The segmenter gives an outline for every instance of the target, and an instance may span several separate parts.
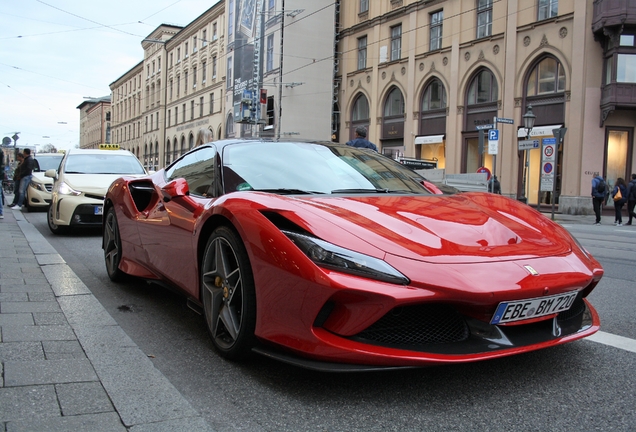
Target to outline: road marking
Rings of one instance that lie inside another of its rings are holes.
[[[636,353],[636,340],[600,331],[599,331],[593,335],[586,338],[588,340],[614,347],[628,351]]]

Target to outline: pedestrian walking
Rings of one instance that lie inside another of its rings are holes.
[[[622,226],[622,209],[625,204],[627,200],[627,187],[626,183],[624,179],[619,177],[616,181],[615,186],[611,194],[614,201],[615,215],[615,226]]]
[[[30,183],[32,178],[32,174],[35,164],[34,158],[32,157],[30,148],[26,148],[23,150],[24,160],[20,166],[20,181],[18,191],[18,197],[17,202],[14,206],[12,203],[11,207],[17,206],[21,208],[26,198],[26,190]]]
[[[605,180],[599,175],[598,175],[592,179],[592,186],[591,193],[593,200],[593,204],[594,212],[596,216],[595,225],[601,225],[601,216],[603,203],[605,199],[607,187]]]
[[[631,174],[631,180],[627,187],[627,194],[626,192],[628,215],[628,221],[625,225],[632,225],[632,221],[636,216],[634,212],[636,205],[636,173]]]
[[[368,148],[373,150],[377,152],[378,150],[376,145],[372,143],[366,138],[367,134],[366,128],[360,126],[355,129],[355,138],[347,142],[346,145],[363,148]]]
[[[20,174],[20,166],[24,160],[24,156],[22,152],[19,152],[16,156],[17,165],[14,170],[13,177],[13,198],[12,203],[8,206],[10,207],[17,205]]]

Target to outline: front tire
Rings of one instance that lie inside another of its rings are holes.
[[[51,204],[48,209],[47,214],[47,220],[50,231],[54,234],[61,234],[65,233],[68,229],[68,227],[59,225],[56,224],[54,220],[53,211],[53,204]]]
[[[255,344],[256,304],[255,290],[252,271],[247,252],[238,235],[228,227],[219,227],[211,235],[206,246],[201,267],[201,297],[204,308],[204,314],[209,334],[215,347],[223,357],[232,360],[240,360],[249,356],[252,348]]]
[[[118,268],[121,261],[121,239],[115,210],[112,206],[106,214],[103,233],[103,238],[104,256],[107,273],[110,279],[114,282],[122,282],[125,278],[125,273]]]

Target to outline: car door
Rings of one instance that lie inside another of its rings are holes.
[[[202,214],[204,206],[213,198],[216,148],[212,147],[203,147],[187,154],[166,170],[166,182],[162,189],[170,190],[170,186],[183,179],[188,183],[189,195],[184,196],[177,192],[168,194],[173,199],[160,199],[146,212],[139,217],[138,224],[142,244],[148,255],[148,261],[155,271],[159,272],[173,283],[193,295],[197,294],[198,286],[196,243],[194,232],[198,217]]]

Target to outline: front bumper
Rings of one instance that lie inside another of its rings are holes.
[[[53,219],[56,225],[63,226],[74,226],[101,227],[102,221],[103,201],[96,198],[88,197],[84,195],[78,196],[65,196],[53,202]]]

